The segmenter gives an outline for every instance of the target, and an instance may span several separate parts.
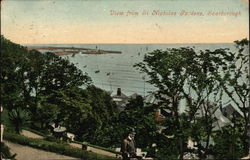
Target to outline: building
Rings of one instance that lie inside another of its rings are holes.
[[[113,101],[115,102],[118,107],[119,111],[123,111],[125,109],[127,102],[128,104],[129,98],[129,97],[122,93],[121,88],[118,88],[117,90],[117,94],[113,96],[112,97]]]
[[[159,106],[158,107],[158,108],[155,112],[155,121],[159,122],[162,121],[166,120],[167,118],[167,117],[171,116],[171,111],[167,109],[163,108],[162,108]],[[159,105],[159,101],[160,103],[160,100],[156,98],[156,96],[157,92],[153,92],[151,93],[145,97],[144,103],[147,104],[152,104]],[[166,96],[163,96],[167,99],[170,99]]]
[[[239,113],[241,112],[239,112],[230,104],[228,104],[228,105],[222,108],[221,110],[223,115],[229,119],[232,120],[234,117],[236,120],[243,119],[243,116]]]
[[[162,109],[157,109],[155,112],[155,121],[160,122],[160,121],[164,121],[168,118],[166,116],[162,114]]]

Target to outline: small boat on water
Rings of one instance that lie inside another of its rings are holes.
[[[96,70],[95,73],[99,73],[100,71],[101,70]]]

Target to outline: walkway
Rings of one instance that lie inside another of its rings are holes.
[[[11,153],[15,153],[18,155],[14,158],[16,158],[16,160],[79,160],[79,159],[72,157],[62,155],[51,152],[41,150],[30,147],[17,144],[8,141],[4,141],[4,142],[10,149]]]
[[[31,138],[42,139],[43,137],[39,135],[32,132],[26,130],[22,130],[21,136],[22,135],[23,135],[29,138]]]
[[[95,148],[89,146],[87,147],[87,151],[88,151],[96,153],[103,155],[109,156],[112,157],[117,157],[118,155],[114,153],[110,152]],[[82,148],[82,145],[75,143],[68,143],[72,146],[78,148]]]

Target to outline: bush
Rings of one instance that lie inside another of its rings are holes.
[[[82,150],[81,149],[72,147],[66,144],[59,143],[46,141],[47,140],[29,138],[25,137],[24,136],[11,133],[5,132],[4,137],[4,139],[9,140],[9,141],[23,145],[25,145],[40,149],[47,151],[54,152],[56,153],[74,157],[78,158],[82,158],[85,160],[105,160],[103,159],[110,160],[115,160],[116,158],[106,156]]]
[[[61,143],[66,144],[66,142],[56,138],[57,137],[55,137],[51,135],[47,136],[43,139],[50,142]]]

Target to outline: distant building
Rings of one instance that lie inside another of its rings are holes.
[[[230,119],[229,119],[223,115],[222,111],[221,110],[218,106],[215,105],[217,104],[213,104],[209,103],[211,104],[206,104],[206,105],[210,105],[209,108],[210,109],[206,111],[210,113],[208,114],[211,115],[214,120],[213,125],[212,123],[213,129],[211,130],[215,131],[220,130],[222,127],[230,125],[231,123]],[[198,119],[205,116],[205,108],[208,108],[206,107],[208,106],[204,107],[202,104],[195,114],[196,119]]]
[[[149,94],[145,97],[144,103],[147,104],[158,104],[159,101],[160,103],[160,100],[156,98],[156,96],[157,92],[153,92]]]
[[[129,97],[122,93],[121,88],[118,88],[117,90],[117,94],[113,96],[112,97],[113,101],[115,102],[118,107],[119,111],[123,111],[125,109],[127,102],[128,104],[129,98]]]
[[[210,113],[215,120],[213,124],[213,131],[220,130],[222,127],[230,125],[232,123],[229,117],[224,115],[234,115],[239,118],[242,117],[241,114],[230,105],[229,105],[225,107],[221,110],[214,104],[210,104],[211,106],[209,110]],[[170,110],[163,108],[162,109],[160,105],[159,107],[160,108],[155,111],[155,121],[160,122],[165,120],[172,115]],[[159,104],[160,100],[157,98],[156,97],[156,93],[158,92],[153,92],[145,97],[144,103],[146,104],[150,104],[161,105]],[[198,119],[204,116],[205,114],[204,106],[203,108],[201,105],[200,109],[198,109],[195,115],[196,118]],[[170,100],[166,95],[161,96],[166,98],[166,102],[168,99],[170,103]]]
[[[214,111],[214,116],[216,120],[213,124],[212,123],[213,128],[212,130],[214,131],[221,130],[221,128],[226,126],[231,125],[231,121],[226,117],[223,115],[220,109],[221,108],[217,108],[215,112]]]
[[[221,110],[223,115],[229,119],[232,120],[232,118],[234,118],[238,120],[241,119],[243,119],[243,116],[230,104],[228,104],[228,105],[222,108]]]
[[[162,121],[166,120],[166,116],[165,116],[161,113],[161,109],[157,109],[155,112],[155,121],[159,122]]]
[[[130,94],[129,99],[135,99],[139,96],[141,96],[139,94],[135,93],[131,95]]]
[[[163,108],[162,108],[159,106],[159,107],[155,112],[155,121],[159,122],[162,121],[166,120],[167,118],[167,117],[171,116],[171,114],[170,110]],[[160,103],[160,100],[156,98],[156,92],[152,92],[154,93],[151,93],[145,97],[144,103],[147,104],[152,104],[159,105],[159,101]],[[165,97],[166,99],[170,99],[166,96]]]

